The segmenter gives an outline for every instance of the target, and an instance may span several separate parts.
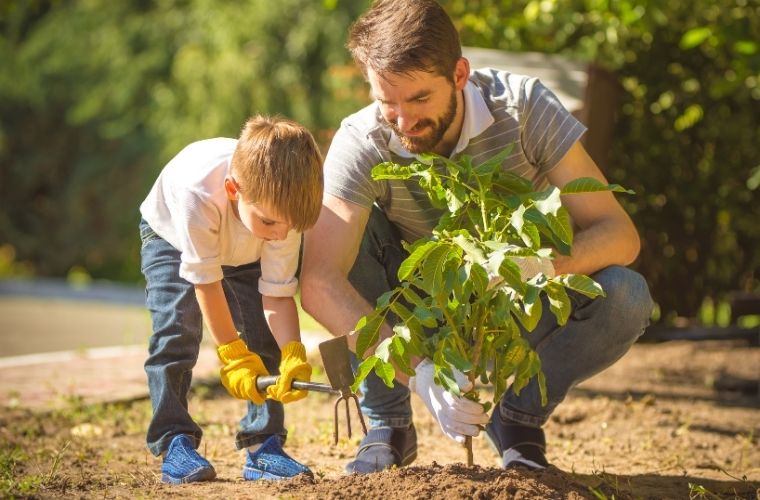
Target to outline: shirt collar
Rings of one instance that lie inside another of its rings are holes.
[[[465,113],[459,139],[452,153],[452,156],[464,150],[472,139],[479,135],[494,123],[494,119],[486,104],[482,94],[476,85],[469,80],[463,90]],[[412,158],[415,156],[405,149],[402,145],[396,134],[391,129],[391,133],[388,145],[390,151],[404,158]]]

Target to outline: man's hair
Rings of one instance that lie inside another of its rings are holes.
[[[317,221],[321,207],[323,192],[322,156],[312,134],[303,126],[293,121],[279,117],[254,116],[245,123],[231,161],[230,170],[238,184],[243,199],[249,202],[265,202],[297,230],[303,231],[313,226]]]
[[[406,73],[420,70],[438,74],[452,80],[456,63],[462,54],[459,36],[449,16],[435,0],[376,0],[367,12],[354,23],[350,29],[347,47],[366,78],[368,67],[379,74],[388,73]]]

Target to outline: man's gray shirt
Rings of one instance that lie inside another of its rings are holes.
[[[554,94],[535,78],[489,69],[472,71],[465,92],[465,121],[459,143],[452,156],[470,155],[474,166],[492,157],[509,145],[514,144],[513,152],[503,161],[503,168],[531,181],[538,190],[548,186],[546,175],[564,156],[587,129],[564,108]],[[393,180],[374,181],[371,177],[371,169],[378,163],[390,161],[405,165],[414,161],[414,157],[400,147],[390,128],[384,124],[378,105],[374,103],[343,120],[324,159],[325,193],[369,208],[376,203],[400,230],[403,238],[410,242],[430,235],[442,212],[432,207],[426,194],[414,179],[405,181]]]

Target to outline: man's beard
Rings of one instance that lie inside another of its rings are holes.
[[[456,91],[452,88],[451,95],[447,109],[435,120],[427,118],[419,121],[412,130],[415,131],[430,128],[429,132],[420,136],[412,137],[408,137],[401,132],[395,122],[386,122],[395,133],[403,147],[411,153],[415,154],[433,152],[435,148],[441,141],[456,116],[457,101],[456,96]]]

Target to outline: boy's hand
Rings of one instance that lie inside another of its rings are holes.
[[[301,342],[295,341],[291,341],[283,347],[281,353],[280,374],[275,385],[268,387],[267,392],[268,396],[283,403],[289,403],[306,397],[308,391],[291,389],[291,385],[294,380],[309,382],[312,372],[312,368],[306,360],[305,346]]]
[[[221,382],[230,394],[237,399],[249,400],[256,404],[264,404],[264,396],[256,390],[256,380],[258,376],[269,374],[260,357],[248,349],[242,339],[238,339],[232,342],[217,347],[217,355],[224,365],[220,371]]]

